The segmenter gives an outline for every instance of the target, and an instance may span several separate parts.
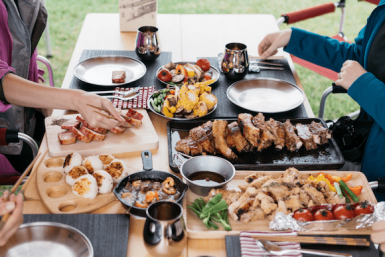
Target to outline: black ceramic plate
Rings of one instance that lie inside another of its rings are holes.
[[[238,161],[233,163],[237,170],[284,170],[290,167],[294,167],[300,170],[333,170],[341,168],[344,164],[344,159],[333,137],[328,144],[323,145],[319,145],[317,149],[311,150],[307,150],[303,147],[294,153],[285,148],[281,150],[277,150],[272,146],[259,152],[255,151],[240,154],[235,151],[238,156]],[[173,155],[177,152],[175,149],[176,143],[181,139],[187,137],[190,129],[201,125],[210,119],[205,120],[177,121],[169,121],[167,126],[169,153],[169,164],[171,169],[175,172],[179,173],[179,169],[173,162]],[[296,123],[309,124],[313,121],[320,123],[326,128],[326,124],[322,119],[316,118],[300,118],[298,119],[289,119],[294,126]],[[224,119],[230,122],[237,121],[237,118],[217,118],[220,119]],[[285,118],[275,118],[276,121],[284,122],[288,119]],[[266,120],[270,119],[266,116]]]

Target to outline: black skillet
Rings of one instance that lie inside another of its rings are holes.
[[[119,182],[117,186],[115,187],[113,191],[116,196],[123,205],[128,212],[133,215],[142,217],[146,217],[146,208],[141,208],[129,205],[125,202],[121,196],[122,191],[128,182],[132,182],[138,180],[148,180],[162,182],[168,177],[172,177],[175,183],[175,187],[178,192],[180,192],[180,196],[177,202],[182,205],[183,198],[188,187],[180,178],[173,174],[168,172],[153,170],[152,159],[152,155],[150,151],[146,150],[141,153],[143,164],[143,170],[129,175]]]

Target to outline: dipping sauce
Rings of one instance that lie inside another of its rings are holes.
[[[225,177],[218,173],[207,171],[200,171],[192,174],[187,178],[190,180],[195,182],[193,183],[203,186],[216,186],[220,184],[221,183],[225,182]]]

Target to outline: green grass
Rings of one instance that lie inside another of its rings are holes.
[[[61,85],[82,25],[87,13],[118,13],[118,1],[97,0],[46,0],[49,17],[49,25],[51,36],[51,43],[54,57],[51,61],[54,67],[55,81],[57,87]],[[245,14],[254,14],[269,13],[279,18],[280,14],[324,3],[330,2],[330,0],[309,1],[305,0],[278,0],[260,1],[244,0],[240,1],[230,0],[208,0],[194,1],[188,0],[184,1],[176,0],[158,0],[158,12],[174,14],[228,14],[232,13]],[[296,64],[295,66],[304,87],[313,111],[317,116],[319,108],[319,102],[323,91],[331,85],[331,81]],[[347,2],[345,27],[344,31],[349,40],[354,40],[359,31],[366,23],[367,18],[375,6],[368,3],[353,0]],[[336,9],[335,13],[297,23],[296,27],[308,30],[319,34],[331,36],[337,33],[339,25],[340,11]],[[325,119],[334,119],[358,109],[358,105],[346,95],[334,95],[329,97],[325,114]],[[40,41],[39,48],[39,53],[45,55],[44,39]],[[281,25],[282,29],[287,28],[287,25]]]

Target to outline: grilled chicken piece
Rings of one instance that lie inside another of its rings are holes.
[[[285,186],[277,180],[273,179],[270,179],[262,185],[262,189],[263,191],[271,193],[277,201],[285,199],[287,197],[291,194],[289,188]]]
[[[343,198],[339,198],[337,193],[333,192],[334,191],[329,191],[329,192],[324,194],[324,195],[326,198],[326,202],[329,204],[342,204],[346,203],[346,199],[345,197]]]
[[[238,200],[230,205],[228,209],[230,217],[234,220],[238,220],[238,217],[235,212],[241,205],[245,200],[251,197],[253,197],[257,195],[259,191],[253,187],[251,187],[246,190],[246,191]]]
[[[227,132],[227,121],[223,120],[215,120],[213,123],[212,129],[213,135],[215,139],[215,147],[218,151],[220,153],[225,157],[229,159],[234,161],[238,158],[228,146],[225,139]]]
[[[279,200],[278,203],[278,209],[277,207],[276,212],[281,212],[285,215],[287,215],[288,214],[287,207],[284,201],[283,200]]]
[[[239,207],[235,212],[236,215],[241,218],[242,221],[242,217],[244,213],[248,212],[248,211],[252,205],[254,201],[254,198],[247,198]]]
[[[262,113],[258,113],[252,120],[253,125],[258,128],[259,128],[261,132],[258,144],[258,151],[260,151],[269,147],[270,147],[276,138],[273,135],[268,129],[266,126],[265,122],[265,118]]]
[[[286,146],[290,151],[294,151],[298,149],[300,149],[303,144],[300,138],[296,135],[295,131],[295,127],[291,124],[289,118],[284,124],[285,131],[286,135],[286,143],[285,141]]]
[[[326,203],[324,195],[310,184],[307,184],[302,187],[309,196],[314,203],[315,205],[324,204]]]
[[[275,138],[274,143],[276,148],[279,149],[283,149],[283,148],[285,145],[285,140],[286,136],[285,129],[283,123],[282,123],[271,118],[270,119],[270,120],[265,123],[267,128],[272,134]]]
[[[259,192],[257,196],[256,195],[256,200],[259,200],[260,202],[260,206],[261,208],[265,214],[269,214],[275,210],[278,207],[276,203],[275,205],[274,199],[271,197],[262,192]]]
[[[309,127],[300,123],[299,123],[297,124],[296,125],[296,129],[299,137],[304,144],[306,149],[307,150],[317,149],[317,145],[315,142],[314,137],[318,137],[316,136],[314,136],[310,131]]]
[[[247,141],[251,144],[251,148],[257,147],[258,145],[259,137],[260,133],[260,129],[256,128],[252,123],[252,115],[245,113],[243,113],[238,115],[238,124],[241,130],[243,135]]]
[[[214,149],[210,141],[210,140],[206,134],[205,130],[200,126],[190,130],[189,136],[196,142],[201,153],[202,152],[206,152],[212,154],[214,153]]]
[[[312,121],[310,125],[309,124],[310,130],[314,135],[318,136],[318,140],[316,141],[317,140],[314,141],[318,144],[324,144],[328,143],[328,139],[332,138],[331,137],[331,131],[323,126],[322,124]]]
[[[282,177],[282,181],[291,185],[291,186],[295,186],[304,184],[301,173],[296,169],[294,168],[289,168],[287,169],[286,169]]]
[[[265,218],[265,214],[261,208],[258,208],[250,212],[254,213],[253,217],[252,217],[251,221],[255,221],[262,220]]]
[[[299,194],[299,199],[302,205],[307,206],[308,206],[310,199],[310,197],[304,189],[301,189],[300,193]]]
[[[292,210],[292,212],[293,212],[303,207],[299,198],[299,195],[297,194],[293,194],[289,196],[288,199],[285,200],[285,203],[287,208]]]
[[[250,183],[243,185],[238,185],[238,186],[242,191],[246,191],[248,189],[246,188],[252,187],[259,188],[265,183],[272,178],[270,177],[272,176],[263,176],[256,179],[254,180]]]
[[[236,123],[235,121],[228,125],[228,134],[231,135],[234,141],[235,146],[238,152],[246,152],[250,150],[250,145],[244,137],[243,137],[237,122]]]

